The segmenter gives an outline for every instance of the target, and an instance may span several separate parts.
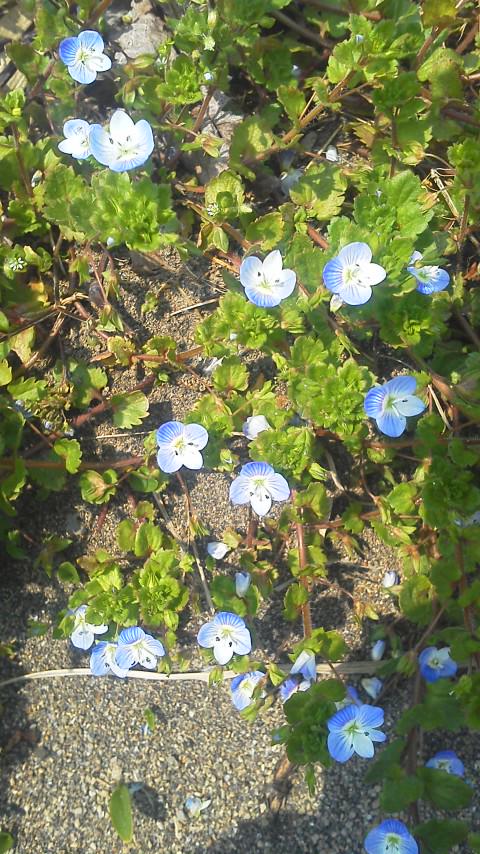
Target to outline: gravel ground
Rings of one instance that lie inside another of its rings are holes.
[[[289,798],[278,816],[269,811],[267,800],[275,767],[283,750],[271,745],[270,730],[284,719],[279,705],[250,726],[232,708],[227,685],[209,688],[199,683],[156,684],[87,678],[64,678],[0,688],[0,744],[3,752],[0,782],[0,829],[8,829],[16,838],[15,854],[115,854],[126,850],[113,832],[107,811],[111,789],[121,779],[134,786],[135,843],[129,849],[132,854],[229,854],[238,850],[282,854],[349,854],[362,851],[362,840],[378,816],[378,788],[362,784],[363,761],[354,758],[345,766],[335,765],[326,775],[319,769],[317,794],[310,798],[300,772],[295,776]],[[28,494],[20,506],[22,526],[32,543],[29,559],[4,566],[0,582],[0,643],[13,643],[14,658],[0,658],[0,679],[32,671],[85,666],[89,660],[64,641],[53,641],[50,631],[41,638],[28,638],[27,621],[32,619],[52,623],[71,592],[32,567],[43,535],[53,532],[74,537],[68,558],[113,545],[117,523],[129,513],[127,498],[120,495],[100,530],[97,526],[100,508],[82,504],[75,486],[68,495],[52,495],[43,505]],[[129,325],[143,339],[155,334],[172,334],[184,349],[193,344],[193,328],[202,316],[198,309],[172,318],[171,311],[213,296],[211,283],[203,281],[204,268],[196,266],[193,277],[168,273],[170,283],[161,312],[139,322],[139,308],[154,279],[147,281],[125,265],[122,269],[122,301]],[[202,380],[187,374],[152,391],[150,414],[140,428],[124,433],[111,427],[108,418],[88,427],[81,437],[85,459],[139,453],[144,433],[171,417],[183,418],[202,391]],[[360,553],[352,558],[341,546],[329,546],[333,577],[358,600],[373,603],[385,621],[394,616],[394,605],[379,583],[385,570],[394,566],[392,554],[368,531],[359,541]],[[187,476],[192,499],[212,537],[219,538],[227,526],[245,530],[247,511],[228,505],[229,476],[214,472]],[[356,621],[348,597],[339,597],[334,590],[318,588],[311,605],[315,624],[341,630],[356,660],[367,657],[373,623]],[[286,654],[300,637],[298,624],[286,626],[281,616],[282,596],[277,594],[255,625],[258,658],[280,652],[286,665]],[[423,744],[424,760],[443,747],[455,748],[466,764],[468,778],[474,781],[480,768],[475,740],[461,733],[444,741],[428,739]],[[181,628],[180,643],[190,655],[193,670],[202,666],[193,643],[196,631],[206,615],[196,614]],[[388,733],[407,700],[401,685],[384,698]],[[92,350],[84,327],[73,330],[65,351],[90,359]],[[186,531],[184,497],[173,489],[168,494],[167,507],[178,529]],[[181,806],[190,794],[212,801],[198,819],[187,820]],[[139,380],[134,371],[118,372],[114,387],[128,389]],[[157,723],[153,733],[145,733],[145,709],[153,709]],[[480,813],[478,795],[469,812],[478,830]],[[235,564],[230,558],[221,567],[228,572]],[[168,257],[169,267],[176,269],[174,258]]]

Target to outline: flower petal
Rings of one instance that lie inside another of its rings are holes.
[[[398,415],[393,412],[387,412],[382,414],[376,418],[378,429],[386,435],[392,438],[398,438],[406,430],[406,420],[404,416]]]
[[[104,42],[102,36],[96,31],[90,30],[86,30],[78,33],[78,40],[82,47],[97,53],[102,53],[104,49]]]
[[[216,637],[218,636],[218,629],[216,625],[212,621],[202,625],[197,635],[197,641],[200,646],[204,648],[211,648],[214,646]]]
[[[143,644],[144,648],[148,650],[149,653],[157,657],[161,657],[165,656],[165,650],[163,645],[161,641],[147,634]]]
[[[236,477],[230,485],[229,494],[230,501],[235,504],[242,505],[250,502],[250,478],[241,474]]]
[[[255,477],[266,477],[271,474],[274,474],[274,468],[267,463],[263,462],[251,462],[242,466],[240,474],[246,476],[250,478]]]
[[[413,395],[406,395],[394,400],[394,408],[402,415],[408,417],[419,415],[426,409],[425,403],[419,398]]]
[[[122,646],[118,645],[115,654],[115,662],[118,668],[128,672],[128,670],[137,663],[137,658],[133,650],[130,646]]]
[[[58,50],[61,61],[67,66],[73,64],[75,61],[79,45],[78,39],[75,37],[69,37],[64,39],[63,39],[59,46]]]
[[[218,664],[225,665],[232,657],[234,653],[233,642],[231,639],[221,637],[219,641],[215,640],[214,645],[213,643],[214,656]]]
[[[178,457],[186,468],[193,470],[198,470],[202,468],[203,464],[203,459],[202,455],[198,449],[190,445],[182,450]]]
[[[97,76],[97,72],[88,68],[85,62],[79,61],[67,66],[68,71],[70,75],[75,81],[85,85],[93,83]]]
[[[356,306],[365,304],[372,297],[372,290],[369,284],[361,284],[350,282],[344,284],[340,292],[342,299],[346,304]]]
[[[275,280],[279,279],[282,273],[283,263],[281,254],[279,250],[272,250],[265,258],[263,262],[263,273],[266,279],[270,282],[275,282]]]
[[[353,744],[351,743],[351,739],[346,736],[342,733],[334,732],[330,732],[327,741],[327,747],[332,758],[338,762],[343,763],[349,760],[352,756],[354,752]]]
[[[394,378],[385,383],[384,388],[386,392],[396,398],[414,394],[417,384],[416,380],[414,377],[407,375],[402,375]]]
[[[374,286],[380,283],[385,279],[387,274],[385,269],[381,265],[374,263],[369,263],[362,271],[362,276],[366,284],[367,282],[369,286]]]
[[[132,137],[135,129],[135,124],[129,115],[123,109],[117,109],[113,114],[111,118],[109,127],[110,131],[110,135],[114,141],[121,144],[125,143],[127,137]]]
[[[327,722],[328,729],[332,732],[342,732],[346,724],[347,724],[357,718],[358,708],[356,705],[350,704],[337,711]]]
[[[249,301],[258,307],[263,308],[272,308],[278,306],[281,301],[281,297],[276,289],[269,292],[259,285],[255,286],[245,286],[245,295]]]
[[[93,675],[98,676],[102,676],[107,675],[110,671],[110,666],[106,658],[106,652],[109,645],[105,642],[100,642],[95,645],[91,653],[90,662],[90,669]]]
[[[119,646],[127,645],[135,643],[144,639],[145,637],[145,632],[140,627],[136,626],[132,626],[122,630],[119,636],[118,641]]]
[[[102,53],[95,53],[86,60],[85,61],[87,66],[92,70],[96,72],[101,72],[106,71],[110,69],[112,65],[111,59],[106,55]]]
[[[263,279],[263,265],[260,259],[255,256],[250,256],[242,260],[240,268],[239,275],[241,284],[245,287],[253,287],[259,284]]]
[[[236,654],[241,655],[247,655],[250,653],[252,646],[250,632],[245,625],[244,627],[235,630],[233,636],[232,635],[233,648]]]
[[[363,242],[352,242],[341,249],[337,256],[343,267],[345,267],[357,264],[363,267],[371,262],[372,252],[369,246]]]
[[[372,758],[374,755],[374,746],[371,738],[363,733],[354,733],[352,737],[354,750],[361,758]]]
[[[90,126],[88,122],[82,119],[72,119],[66,121],[63,126],[63,132],[66,138],[79,136],[81,137],[86,136],[89,131]]]
[[[262,432],[272,428],[267,419],[262,415],[248,417],[242,426],[242,431],[245,437],[250,440],[254,440]]]
[[[250,502],[253,510],[261,517],[269,513],[272,503],[272,498],[269,492],[268,492],[262,487],[257,487],[250,496]]]
[[[181,455],[175,453],[173,449],[162,447],[157,451],[157,460],[159,468],[165,473],[171,474],[177,472],[181,467],[183,463]]]
[[[343,266],[338,257],[327,262],[323,270],[322,276],[326,288],[334,294],[339,294],[342,290],[344,285]]]
[[[369,417],[376,418],[382,413],[385,398],[388,392],[381,386],[373,386],[367,393],[364,400],[364,411]]]
[[[224,543],[220,541],[212,541],[207,544],[207,550],[208,554],[216,560],[221,560],[226,555],[230,548]]]
[[[134,137],[138,150],[139,156],[143,156],[146,160],[152,152],[154,148],[154,139],[151,126],[147,120],[142,119],[135,124]]]
[[[84,625],[78,625],[71,634],[71,641],[74,646],[85,651],[91,647],[94,641],[94,633],[90,628]]]
[[[90,147],[92,154],[97,161],[103,165],[109,166],[109,164],[116,155],[116,150],[108,135],[101,125],[97,124],[92,124],[89,137]]]
[[[184,431],[184,426],[182,422],[174,421],[169,421],[160,426],[157,430],[156,435],[156,440],[158,445],[164,444],[169,445],[176,439],[183,435]]]
[[[266,477],[266,486],[274,501],[286,501],[290,496],[290,488],[288,483],[282,475],[274,472]]]
[[[363,730],[364,729],[377,728],[382,726],[384,722],[384,712],[382,708],[364,704],[358,709],[357,718]]]
[[[186,424],[184,428],[184,435],[185,439],[189,444],[193,444],[196,449],[201,450],[207,445],[209,437],[207,430],[199,424],[192,423],[190,424]]]

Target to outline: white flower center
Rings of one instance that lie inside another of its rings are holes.
[[[450,770],[450,761],[447,759],[442,759],[437,761],[437,767],[439,770],[443,770],[447,772],[447,774]]]
[[[364,286],[363,279],[363,272],[362,268],[358,263],[354,263],[344,268],[343,275],[343,280],[345,285],[349,285],[351,284],[363,287]]]
[[[215,643],[219,643],[222,641],[228,641],[228,644],[231,648],[233,645],[232,636],[233,638],[233,630],[228,627],[222,627],[218,632],[215,638]]]
[[[392,833],[386,836],[385,843],[385,852],[388,852],[388,854],[396,854],[401,851],[402,845],[402,839],[398,834]]]
[[[416,274],[417,278],[421,283],[428,284],[431,279],[435,279],[438,275],[439,267],[434,265],[429,266],[425,266],[417,270]]]
[[[435,657],[437,656],[432,656],[428,662],[428,664],[432,669],[437,670],[441,669],[442,667],[442,663],[439,658]]]
[[[185,438],[182,434],[172,442],[172,447],[176,455],[181,455],[186,449],[188,444],[185,439]]]
[[[89,59],[93,56],[94,52],[93,50],[84,46],[78,48],[76,55],[75,61],[83,64],[87,64]]]

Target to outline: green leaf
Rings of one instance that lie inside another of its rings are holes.
[[[3,853],[12,849],[14,842],[14,840],[11,834],[7,832],[0,832],[0,854],[5,854]]]
[[[133,836],[133,825],[131,805],[131,796],[127,786],[122,784],[116,787],[111,796],[109,806],[109,810],[112,824],[119,837],[126,843],[132,842]]]
[[[347,183],[340,168],[327,164],[319,164],[311,167],[290,190],[290,197],[294,203],[305,208],[308,217],[327,222],[339,212],[343,204]]]
[[[80,486],[83,499],[89,503],[98,504],[102,504],[108,502],[115,493],[118,476],[114,470],[108,469],[101,474],[92,470],[88,470],[83,473],[80,478]]]
[[[426,851],[430,854],[449,854],[452,848],[462,842],[467,838],[468,830],[468,826],[465,822],[452,819],[433,819],[416,826],[412,831],[413,835],[417,838],[425,845]]]
[[[247,389],[249,378],[248,370],[238,357],[231,356],[224,359],[221,364],[217,367],[213,373],[212,378],[214,386],[218,391],[229,393],[235,390],[243,391]]]
[[[473,795],[473,788],[462,779],[455,775],[442,770],[424,767],[417,770],[418,778],[424,782],[424,797],[432,802],[436,807],[446,810],[455,810],[463,808],[469,805]]]
[[[142,424],[143,419],[147,417],[149,409],[149,405],[147,397],[140,391],[128,393],[113,395],[111,401],[113,412],[113,419],[115,426],[122,428],[128,428]]]
[[[393,769],[398,768],[406,743],[405,739],[396,739],[384,748],[372,765],[370,765],[365,775],[365,781],[370,784],[379,782],[383,779],[391,774]]]
[[[65,467],[69,473],[75,473],[79,470],[82,454],[80,443],[74,439],[65,439],[57,439],[53,445],[53,449],[56,454],[65,460]]]
[[[66,561],[61,563],[58,567],[57,572],[58,577],[61,582],[67,584],[80,582],[80,578],[76,569],[74,565],[70,562]]]
[[[448,26],[456,19],[456,4],[455,0],[423,0],[422,7],[422,12],[423,22],[425,27],[431,27]]]
[[[133,552],[136,533],[136,526],[134,521],[130,519],[123,519],[118,526],[116,534],[117,542],[121,550],[127,552]]]
[[[299,615],[302,607],[308,600],[308,592],[302,585],[294,583],[289,586],[284,598],[284,607],[283,614],[286,619],[292,621],[296,619]]]
[[[2,360],[0,363],[0,386],[7,385],[11,382],[12,378],[12,371],[6,360]]]
[[[427,625],[432,617],[432,611],[435,589],[427,577],[423,575],[416,575],[406,580],[402,585],[399,598],[401,608],[406,617],[420,625]]]
[[[205,208],[208,215],[211,219],[221,222],[237,219],[242,212],[248,212],[251,208],[244,203],[245,197],[243,184],[239,176],[229,170],[225,170],[207,184],[205,188]]]
[[[403,811],[408,805],[419,799],[422,795],[424,787],[422,781],[413,776],[405,777],[399,775],[392,779],[386,780],[383,787],[380,798],[380,808],[385,811],[394,813]]]

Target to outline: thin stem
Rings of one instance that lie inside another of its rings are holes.
[[[15,153],[21,178],[26,192],[29,198],[33,199],[33,190],[30,179],[27,172],[21,150],[21,146],[18,129],[14,123],[11,127]]]
[[[197,569],[201,582],[209,611],[213,614],[215,609],[208,585],[204,569],[200,557],[196,542],[195,535],[191,541],[191,546]],[[176,475],[185,496],[186,502],[188,521],[190,528],[190,519],[195,517],[194,516],[190,493],[187,486],[181,474],[177,471]]]
[[[284,13],[278,10],[273,10],[270,14],[278,21],[296,33],[302,36],[306,40],[316,45],[321,48],[325,48],[329,50],[333,47],[332,43],[313,32]]]

